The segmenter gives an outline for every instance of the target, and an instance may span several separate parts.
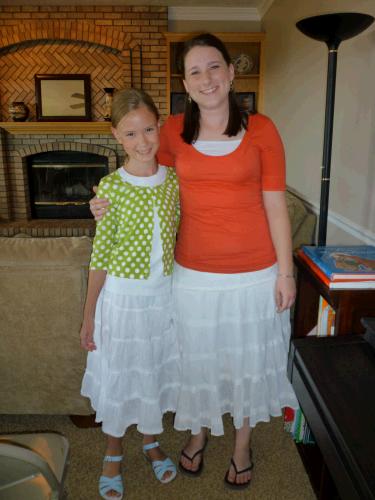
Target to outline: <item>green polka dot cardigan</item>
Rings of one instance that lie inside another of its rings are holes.
[[[150,273],[150,263],[154,225],[154,208],[156,208],[159,219],[163,253],[163,275],[171,275],[173,270],[175,240],[179,221],[179,206],[178,183],[174,169],[167,167],[167,175],[163,183],[154,187],[142,186],[136,186],[124,181],[118,171],[109,174],[100,181],[97,196],[101,198],[106,198],[110,200],[110,206],[104,217],[97,224],[90,264],[90,270],[106,270],[109,274],[114,276],[135,279],[147,279]]]

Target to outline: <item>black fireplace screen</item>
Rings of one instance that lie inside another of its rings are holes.
[[[93,195],[92,187],[98,184],[100,179],[108,173],[108,157],[90,153],[71,151],[55,151],[33,155],[28,158],[28,171],[32,218],[62,218],[66,219],[87,218],[91,217],[88,202]]]

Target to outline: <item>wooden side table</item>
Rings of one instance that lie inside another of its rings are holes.
[[[297,445],[319,499],[333,499],[335,490],[329,476],[333,478],[341,497],[351,500],[373,498],[373,496],[360,496],[364,490],[358,489],[358,472],[357,461],[353,454],[357,453],[355,440],[360,432],[363,414],[368,430],[372,424],[372,433],[375,428],[375,412],[374,405],[375,383],[366,386],[368,396],[362,396],[362,380],[369,372],[374,380],[375,349],[360,336],[346,342],[347,335],[364,333],[363,317],[375,317],[375,289],[329,289],[302,258],[295,254],[294,261],[298,271],[297,280],[297,298],[295,307],[291,349],[289,360],[288,372],[304,414],[319,446]],[[305,337],[317,324],[320,295],[335,309],[335,337],[323,338]],[[365,454],[370,452],[369,460],[375,455],[375,449],[368,450],[364,430],[361,436],[362,461],[366,460]],[[371,404],[373,419],[370,423],[366,418],[366,398]],[[368,362],[368,356],[372,356],[371,371],[362,364]],[[361,391],[362,403],[360,408],[355,399]],[[366,489],[366,480],[362,474],[362,487]],[[365,341],[367,354],[361,353]],[[374,446],[374,434],[372,434],[372,446]],[[353,479],[353,469],[357,477]],[[353,396],[345,393],[350,390]]]
[[[336,313],[335,322],[335,335],[352,334],[364,333],[364,328],[361,322],[361,318],[368,316],[375,316],[375,290],[355,289],[330,289],[325,285],[308,265],[305,261],[300,258],[298,254],[293,258],[298,270],[297,281],[297,296],[294,317],[294,323],[292,335],[293,338],[306,336],[313,328],[317,323],[319,300],[319,295],[323,296],[334,309]]]
[[[289,376],[303,412],[342,500],[375,500],[375,348],[360,335],[347,335],[338,337],[313,337],[294,339],[291,344]]]

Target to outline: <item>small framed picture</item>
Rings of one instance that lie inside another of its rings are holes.
[[[248,114],[253,113],[256,111],[256,96],[255,92],[237,92],[236,95],[237,101],[240,108],[241,112],[246,113]]]
[[[39,74],[34,77],[35,81],[36,101],[36,116],[38,121],[91,121],[90,75],[86,74]]]
[[[185,110],[186,94],[185,92],[172,92],[171,95],[171,104],[170,108],[171,110],[171,114],[174,115],[182,113],[184,113]]]

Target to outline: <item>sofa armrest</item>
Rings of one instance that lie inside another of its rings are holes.
[[[87,354],[80,348],[79,334],[86,291],[88,266],[91,250],[91,240],[86,237],[64,237],[62,238],[0,238],[0,268],[2,292],[0,299],[0,315],[1,319],[0,340],[0,413],[71,414],[86,415],[92,413],[88,400],[80,395],[80,388]]]
[[[317,217],[306,205],[301,199],[290,191],[286,191],[286,198],[289,216],[291,221],[292,237],[293,251],[303,244],[310,244],[314,243]]]

